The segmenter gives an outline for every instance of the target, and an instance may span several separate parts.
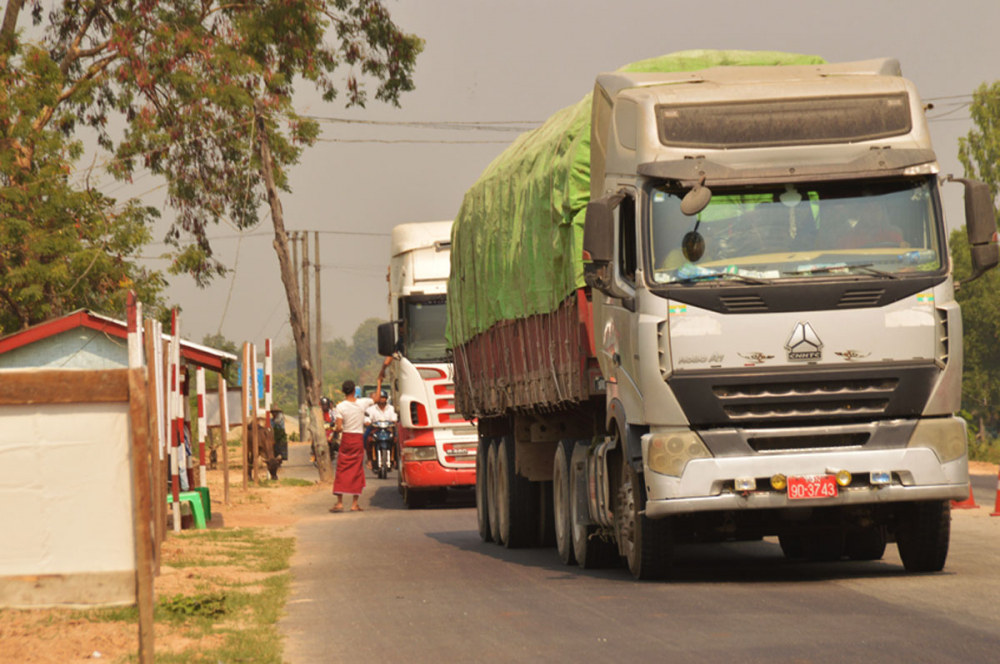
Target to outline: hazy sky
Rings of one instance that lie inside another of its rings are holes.
[[[1000,79],[999,0],[826,0],[738,0],[687,2],[656,0],[386,0],[397,24],[427,41],[425,51],[418,59],[414,91],[403,96],[401,110],[372,102],[367,110],[345,110],[340,102],[326,104],[303,88],[296,105],[300,111],[318,115],[386,120],[449,121],[543,120],[560,108],[573,104],[592,89],[596,75],[630,62],[676,51],[696,48],[778,50],[819,55],[832,62],[885,57],[899,58],[905,76],[915,82],[924,99],[968,95],[979,83]],[[452,219],[465,191],[505,145],[499,144],[344,143],[324,142],[311,149],[291,174],[292,193],[283,197],[287,229],[382,233],[378,236],[321,235],[324,337],[349,336],[360,322],[371,316],[387,317],[388,233],[398,223]],[[184,336],[197,340],[220,329],[231,340],[261,342],[267,335],[288,342],[287,308],[268,221],[238,241],[234,229],[223,225],[211,233],[218,256],[237,271],[202,291],[187,277],[173,277],[166,297],[183,307]],[[512,141],[517,134],[323,124],[326,139],[474,141]],[[929,116],[955,111],[929,125],[943,172],[961,173],[956,141],[973,127],[962,99],[941,99]],[[961,187],[946,187],[946,209],[951,225],[962,224]],[[157,185],[149,178],[130,189],[135,194]],[[162,189],[144,196],[151,204],[162,204]],[[151,246],[146,255],[156,255],[163,247]]]

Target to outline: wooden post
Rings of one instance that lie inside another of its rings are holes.
[[[228,506],[230,503],[230,482],[229,473],[228,442],[229,424],[227,403],[227,387],[225,377],[220,373],[218,386],[220,403],[219,411],[220,433],[222,444],[223,477],[224,487],[224,504]]]
[[[315,379],[317,386],[317,390],[319,394],[323,394],[322,331],[321,308],[320,252],[319,243],[319,231],[314,231],[314,246],[315,294]]]
[[[205,373],[202,367],[196,368],[196,389],[198,428],[199,470],[199,482],[201,487],[207,487],[206,454],[206,438],[207,422],[205,414]]]
[[[146,380],[142,368],[133,368],[128,371],[130,418],[132,441],[131,457],[132,462],[134,499],[133,508],[134,548],[136,571],[137,602],[139,617],[139,659],[142,664],[154,664],[154,612],[151,522],[152,511],[150,498],[151,490],[150,482],[149,409]]]
[[[248,406],[248,389],[249,378],[248,374],[249,356],[249,342],[244,342],[242,356],[241,404],[242,422],[242,438],[241,449],[243,464],[242,479],[244,491],[248,489],[249,474],[249,464],[247,440],[248,434],[248,424],[247,420]]]
[[[166,519],[167,506],[166,497],[169,490],[170,476],[170,464],[171,456],[170,452],[172,424],[170,420],[170,391],[169,387],[170,375],[170,342],[163,339],[162,324],[157,323],[157,342],[159,346],[159,366],[161,373],[158,380],[161,389],[159,403],[161,420],[160,433],[161,437],[158,480],[159,484],[159,494],[162,505],[160,513],[161,520],[157,525],[160,543],[167,538]]]
[[[308,232],[301,233],[302,251],[301,278],[302,295],[301,293],[304,343],[309,350],[309,357],[312,355],[311,343],[310,302],[309,288],[310,279],[309,268],[310,264],[309,257],[309,237]],[[315,448],[319,448],[319,442],[313,439],[310,428],[302,428],[300,423],[300,440],[308,440],[303,432],[309,433],[308,438]],[[312,394],[312,385],[304,385],[307,394]],[[315,383],[315,376],[311,381]],[[304,408],[300,404],[300,411]]]

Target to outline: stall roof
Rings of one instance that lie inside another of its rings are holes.
[[[123,339],[127,339],[128,328],[125,322],[81,309],[60,317],[36,325],[0,338],[0,354],[7,352],[66,331],[81,327],[92,329]],[[181,357],[189,364],[212,371],[221,372],[225,366],[238,360],[235,355],[181,339]],[[163,340],[168,340],[170,335],[163,335]]]

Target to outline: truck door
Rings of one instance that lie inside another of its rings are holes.
[[[617,382],[616,391],[626,408],[631,409],[631,404],[637,404],[639,397],[636,351],[637,347],[636,276],[638,262],[636,197],[632,188],[625,188],[630,192],[615,211],[615,233],[616,251],[615,290],[621,297],[604,296],[605,312],[603,347],[613,371],[608,373]]]

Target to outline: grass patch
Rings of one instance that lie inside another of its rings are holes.
[[[310,487],[315,485],[316,482],[297,478],[281,478],[278,480],[265,480],[260,483],[260,488],[292,487]]]
[[[191,531],[173,536],[179,539],[199,543],[203,542],[215,545],[211,552],[206,552],[207,557],[201,557],[196,554],[181,557],[169,561],[170,566],[178,568],[208,566],[242,566],[251,571],[274,572],[287,569],[294,546],[293,538],[272,537],[254,528],[229,529],[197,531]]]
[[[276,624],[282,615],[284,606],[290,593],[291,574],[285,573],[268,577],[254,584],[261,588],[260,592],[251,593],[240,590],[238,585],[222,591],[159,598],[155,612],[155,622],[168,624],[189,638],[197,639],[212,634],[223,635],[222,645],[212,648],[199,645],[178,653],[157,652],[156,661],[160,664],[216,664],[220,662],[251,662],[263,664],[282,664],[282,640]],[[197,555],[166,561],[170,566],[183,567],[186,563],[209,566],[224,564],[241,566],[249,571],[274,572],[288,569],[294,546],[293,538],[273,537],[258,529],[243,528],[226,530],[193,531],[172,536],[179,540],[213,544],[212,558],[225,557],[227,562],[212,561],[198,562]],[[138,613],[135,606],[76,612],[73,617],[93,621],[138,623]],[[137,653],[129,657],[129,662],[138,662]]]

